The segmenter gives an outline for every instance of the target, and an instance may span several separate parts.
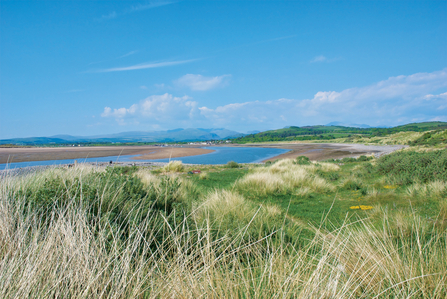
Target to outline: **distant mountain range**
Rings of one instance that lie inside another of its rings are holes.
[[[339,126],[346,127],[363,128],[370,128],[370,126],[365,124],[351,124],[340,122],[332,122],[325,125],[326,126]]]
[[[211,129],[191,129],[180,129],[161,131],[150,131],[146,132],[142,131],[137,131],[125,132],[114,134],[90,136],[55,135],[48,137],[40,137],[18,138],[0,140],[0,144],[13,144],[28,145],[51,144],[87,143],[122,142],[174,142],[193,141],[216,140],[235,138],[244,136],[245,134],[221,128]]]

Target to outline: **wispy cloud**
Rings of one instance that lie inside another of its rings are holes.
[[[191,90],[198,91],[204,91],[224,86],[228,83],[228,79],[232,76],[230,75],[226,75],[211,77],[206,77],[199,74],[196,75],[192,74],[187,74],[175,81],[176,85],[189,87]]]
[[[156,1],[145,4],[140,4],[132,6],[131,7],[127,12],[128,13],[140,11],[154,8],[167,5],[172,4],[179,2],[180,1]]]
[[[131,51],[121,56],[117,57],[117,59],[118,59],[130,56],[135,54],[139,52],[136,50],[133,51]]]
[[[113,19],[117,17],[117,15],[116,11],[113,11],[106,15],[102,15],[101,17],[97,19],[97,21],[101,21]]]
[[[151,63],[146,63],[135,65],[120,67],[111,68],[93,71],[89,71],[92,72],[112,72],[127,71],[144,69],[153,68],[157,68],[162,67],[171,66],[188,63],[193,62],[198,60],[200,59],[189,59],[191,60],[170,61]]]
[[[153,1],[145,4],[140,4],[134,5],[127,9],[125,9],[122,13],[118,13],[114,11],[106,15],[103,15],[99,18],[95,20],[99,21],[104,21],[116,18],[121,15],[124,15],[132,13],[146,10],[154,8],[172,4],[179,2],[180,1]]]
[[[340,57],[330,58],[330,59],[323,55],[320,55],[313,58],[313,59],[309,61],[310,63],[327,62],[333,62],[343,59]]]
[[[327,61],[327,58],[325,56],[321,55],[317,56],[309,62],[313,63],[318,62],[322,62]]]

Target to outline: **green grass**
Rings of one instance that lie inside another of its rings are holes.
[[[238,179],[242,177],[248,172],[248,168],[236,169],[232,168],[228,169],[223,168],[213,171],[208,171],[207,174],[208,175],[205,180],[201,179],[199,175],[194,174],[189,176],[191,180],[195,183],[196,186],[205,192],[215,189],[227,189],[231,187],[234,182]]]
[[[364,158],[347,160],[342,164],[327,162],[313,163],[303,159],[278,161],[267,165],[243,165],[239,169],[220,166],[186,166],[177,164],[158,169],[130,167],[96,168],[82,165],[69,169],[55,168],[23,176],[6,176],[0,183],[0,298],[168,298],[172,297],[257,298],[403,298],[444,298],[447,291],[447,183],[443,177],[423,175],[436,169],[446,172],[443,151],[420,153],[403,151],[371,161]],[[414,175],[411,180],[395,180],[399,175],[406,177],[406,168]],[[200,169],[202,174],[187,174],[194,169]],[[365,207],[364,211],[350,207]]]

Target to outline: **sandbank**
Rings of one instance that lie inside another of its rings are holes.
[[[186,147],[176,146],[172,147],[146,146],[100,146],[98,147],[42,147],[20,148],[0,148],[0,164],[16,162],[44,161],[51,160],[55,160],[76,159],[101,157],[131,155],[142,155],[134,158],[137,159],[155,159],[174,158],[204,154],[212,152],[212,150],[203,149],[197,146],[190,146]]]

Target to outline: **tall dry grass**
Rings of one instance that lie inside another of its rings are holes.
[[[286,192],[292,192],[298,194],[306,194],[312,191],[321,192],[330,192],[336,190],[334,186],[316,174],[317,170],[326,171],[338,171],[340,166],[328,163],[323,163],[308,165],[300,165],[294,164],[293,160],[284,159],[277,162],[269,167],[255,168],[253,173],[247,175],[237,181],[235,187],[238,189],[252,190],[251,192],[264,195],[268,194]]]
[[[427,197],[431,196],[438,197],[442,195],[443,193],[447,191],[447,182],[441,181],[437,180],[439,181],[435,181],[424,184],[416,183],[412,185],[407,188],[406,193],[411,197],[416,197],[418,196],[423,197]]]
[[[284,227],[280,227],[268,234],[247,241],[244,237],[250,228],[259,224],[257,217],[271,217],[281,213],[276,207],[257,208],[235,192],[218,190],[210,194],[200,207],[200,221],[190,221],[195,215],[185,215],[184,219],[173,223],[167,215],[157,214],[124,230],[110,222],[90,222],[89,210],[75,203],[62,207],[55,206],[46,211],[46,219],[39,213],[27,210],[25,198],[17,197],[11,186],[20,182],[10,179],[0,182],[0,297],[7,298],[261,298],[444,298],[447,291],[447,232],[428,227],[420,217],[406,217],[406,231],[396,232],[390,228],[387,214],[383,215],[383,226],[377,229],[366,219],[350,221],[332,229],[312,228],[315,236],[306,246],[296,247],[282,239]],[[231,234],[215,235],[217,219],[239,213],[241,226]],[[162,224],[163,239],[156,239],[152,228],[155,223]]]

